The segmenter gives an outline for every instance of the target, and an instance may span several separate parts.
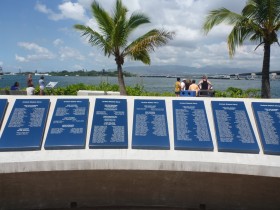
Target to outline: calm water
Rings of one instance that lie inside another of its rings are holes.
[[[164,78],[132,77],[128,77],[124,79],[127,86],[133,86],[137,84],[143,85],[146,91],[161,92],[174,92],[174,85],[176,78]],[[45,76],[45,83],[52,82],[58,82],[57,87],[63,87],[71,84],[84,83],[90,85],[98,85],[101,81],[108,82],[114,84],[118,84],[117,78],[113,77],[80,77],[76,76],[72,77],[56,76]],[[216,79],[211,80],[215,90],[225,90],[229,87],[235,87],[243,89],[253,88],[260,89],[261,87],[261,80],[258,79],[254,80],[232,80]],[[20,88],[26,87],[26,76],[12,75],[4,75],[2,80],[0,78],[0,88],[9,87],[17,80],[20,84]],[[280,80],[271,80],[271,92],[272,98],[280,98]],[[37,87],[40,76],[33,76],[33,82]],[[196,79],[197,82],[200,79]]]

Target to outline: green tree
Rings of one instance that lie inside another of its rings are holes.
[[[248,0],[240,15],[225,8],[221,8],[217,10],[210,11],[204,23],[203,28],[206,34],[217,24],[224,23],[234,26],[227,38],[228,47],[230,57],[234,56],[236,47],[241,46],[245,40],[249,40],[258,43],[257,48],[262,45],[264,46],[264,52],[262,70],[262,75],[261,98],[271,98],[270,89],[270,80],[269,76],[270,68],[270,51],[272,43],[278,43],[277,32],[280,27],[280,0]]]
[[[121,95],[127,95],[123,75],[122,66],[126,57],[136,60],[142,61],[145,64],[151,64],[149,53],[157,47],[165,45],[167,42],[173,38],[175,32],[170,32],[163,30],[153,29],[141,36],[130,42],[129,38],[133,31],[143,24],[150,23],[149,17],[139,12],[133,12],[129,18],[127,18],[128,9],[123,5],[121,0],[117,0],[112,16],[102,8],[96,0],[91,4],[92,13],[98,25],[99,31],[83,25],[78,24],[73,27],[83,32],[82,35],[87,37],[90,44],[98,47],[104,52],[105,56],[114,56],[117,65],[118,77],[118,81]]]

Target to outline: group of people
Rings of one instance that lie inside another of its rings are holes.
[[[32,74],[29,74],[27,78],[27,85],[26,92],[27,90],[27,95],[33,95],[35,94],[35,90],[32,78]],[[44,76],[41,76],[39,80],[39,83],[40,95],[44,95],[45,94],[44,91],[45,87]],[[10,90],[19,90],[19,82],[15,82],[14,85],[11,86]]]
[[[175,84],[175,93],[176,97],[179,97],[182,90],[183,91],[188,90],[192,91],[196,91],[196,96],[198,95],[198,91],[203,90],[208,91],[206,90],[211,90],[213,87],[211,83],[207,78],[205,75],[201,79],[198,84],[196,84],[196,80],[189,80],[183,79],[182,82],[180,78],[177,78],[177,80]]]

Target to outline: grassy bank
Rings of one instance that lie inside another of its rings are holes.
[[[77,95],[77,92],[80,90],[113,91],[119,91],[119,89],[118,85],[114,84],[113,85],[105,82],[103,82],[98,85],[87,85],[82,83],[71,85],[64,87],[59,87],[52,89],[45,89],[45,94],[48,95]],[[231,87],[230,87],[225,91],[223,91],[215,90],[215,97],[222,97],[245,98],[260,98],[260,90],[258,89],[251,89],[243,90],[239,88]],[[162,93],[154,92],[149,92],[145,91],[143,86],[136,84],[136,85],[132,87],[128,86],[126,87],[128,95],[131,96],[164,96],[171,97],[175,96],[173,92],[166,92]],[[35,90],[35,94],[39,96],[39,88],[38,86]]]

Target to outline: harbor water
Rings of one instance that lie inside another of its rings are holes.
[[[153,92],[157,92],[161,93],[166,92],[174,93],[174,85],[177,78],[141,77],[125,77],[125,84],[129,86],[133,86],[137,84],[142,85],[146,91]],[[71,76],[45,76],[45,84],[48,84],[50,82],[58,82],[56,87],[64,87],[72,84],[83,83],[89,85],[97,85],[103,82],[107,82],[111,84],[118,84],[117,77],[93,77]],[[261,80],[257,78],[258,79],[252,80],[247,80],[243,79],[239,80],[229,79],[212,79],[210,80],[213,85],[215,90],[223,91],[230,87],[234,87],[239,88],[245,90],[250,88],[261,89]],[[0,79],[0,88],[8,88],[14,84],[17,80],[20,84],[20,88],[26,88],[26,81],[27,77],[23,75],[4,75],[2,79]],[[280,79],[276,80],[271,80],[271,94],[272,98],[280,98]],[[38,82],[41,76],[33,76],[33,82],[35,86],[39,86]],[[197,83],[201,79],[195,78]]]

